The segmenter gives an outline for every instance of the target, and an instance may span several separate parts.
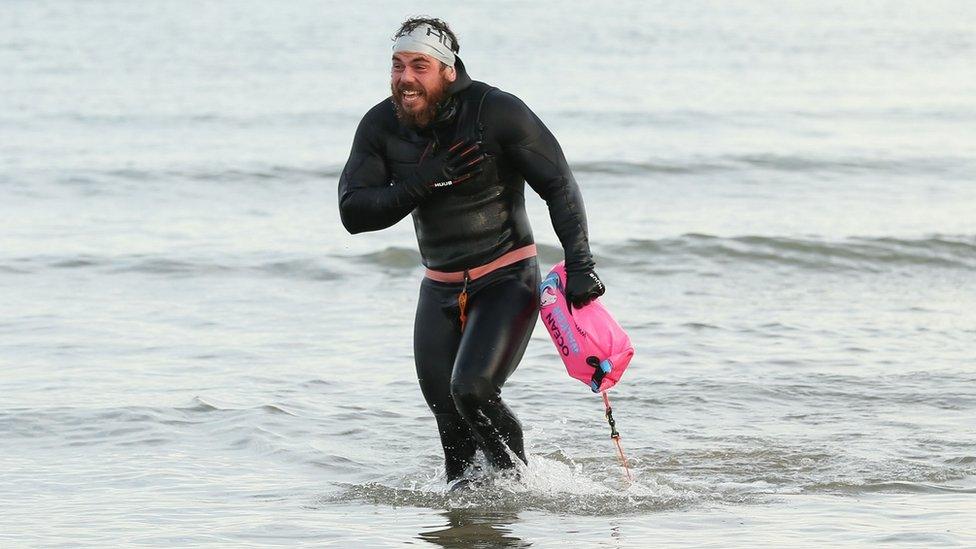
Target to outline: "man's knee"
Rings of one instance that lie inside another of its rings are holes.
[[[451,382],[451,395],[455,404],[459,409],[472,410],[478,409],[492,401],[497,394],[497,390],[489,380],[479,377],[455,376]]]

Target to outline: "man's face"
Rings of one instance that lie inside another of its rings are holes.
[[[437,60],[425,54],[409,52],[398,52],[393,55],[391,74],[391,91],[394,102],[397,107],[397,114],[404,123],[421,127],[428,125],[436,112],[437,104],[444,99],[448,85],[456,79],[456,71],[452,68],[446,68]]]

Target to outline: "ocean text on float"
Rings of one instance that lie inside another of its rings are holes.
[[[546,316],[546,323],[549,325],[553,339],[564,356],[569,356],[570,352],[577,354],[579,353],[579,345],[572,333],[569,323],[561,309],[553,308]]]

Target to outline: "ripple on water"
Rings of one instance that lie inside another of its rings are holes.
[[[940,485],[921,482],[897,481],[889,482],[869,482],[865,483],[847,482],[829,482],[806,487],[803,492],[812,493],[826,493],[850,495],[856,495],[876,493],[905,493],[928,494],[976,494],[976,488]]]
[[[435,474],[409,479],[403,477],[346,486],[339,493],[319,500],[318,505],[340,502],[362,502],[380,505],[421,507],[437,509],[459,509],[474,508],[487,511],[517,511],[530,510],[603,516],[671,510],[697,504],[718,503],[741,503],[757,499],[753,496],[713,486],[676,483],[654,474],[635,469],[635,481],[630,483],[623,479],[616,467],[599,467],[595,462],[606,463],[604,459],[571,461],[531,455],[529,466],[520,469],[519,478],[502,472],[489,478],[481,477],[475,488],[450,493],[442,475]]]

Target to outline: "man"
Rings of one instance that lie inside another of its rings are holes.
[[[519,364],[535,324],[538,308],[540,275],[532,232],[524,205],[525,182],[547,202],[553,226],[564,249],[568,275],[566,294],[577,307],[604,293],[589,249],[582,197],[558,143],[546,127],[517,97],[470,78],[460,58],[457,37],[440,19],[416,18],[405,21],[394,37],[390,96],[369,110],[358,127],[349,158],[338,183],[341,220],[350,233],[385,229],[411,213],[426,274],[421,284],[414,331],[415,364],[421,390],[436,419],[444,452],[448,483],[461,478],[480,447],[494,468],[514,468],[516,459],[526,462],[520,422],[500,398],[501,387]]]

